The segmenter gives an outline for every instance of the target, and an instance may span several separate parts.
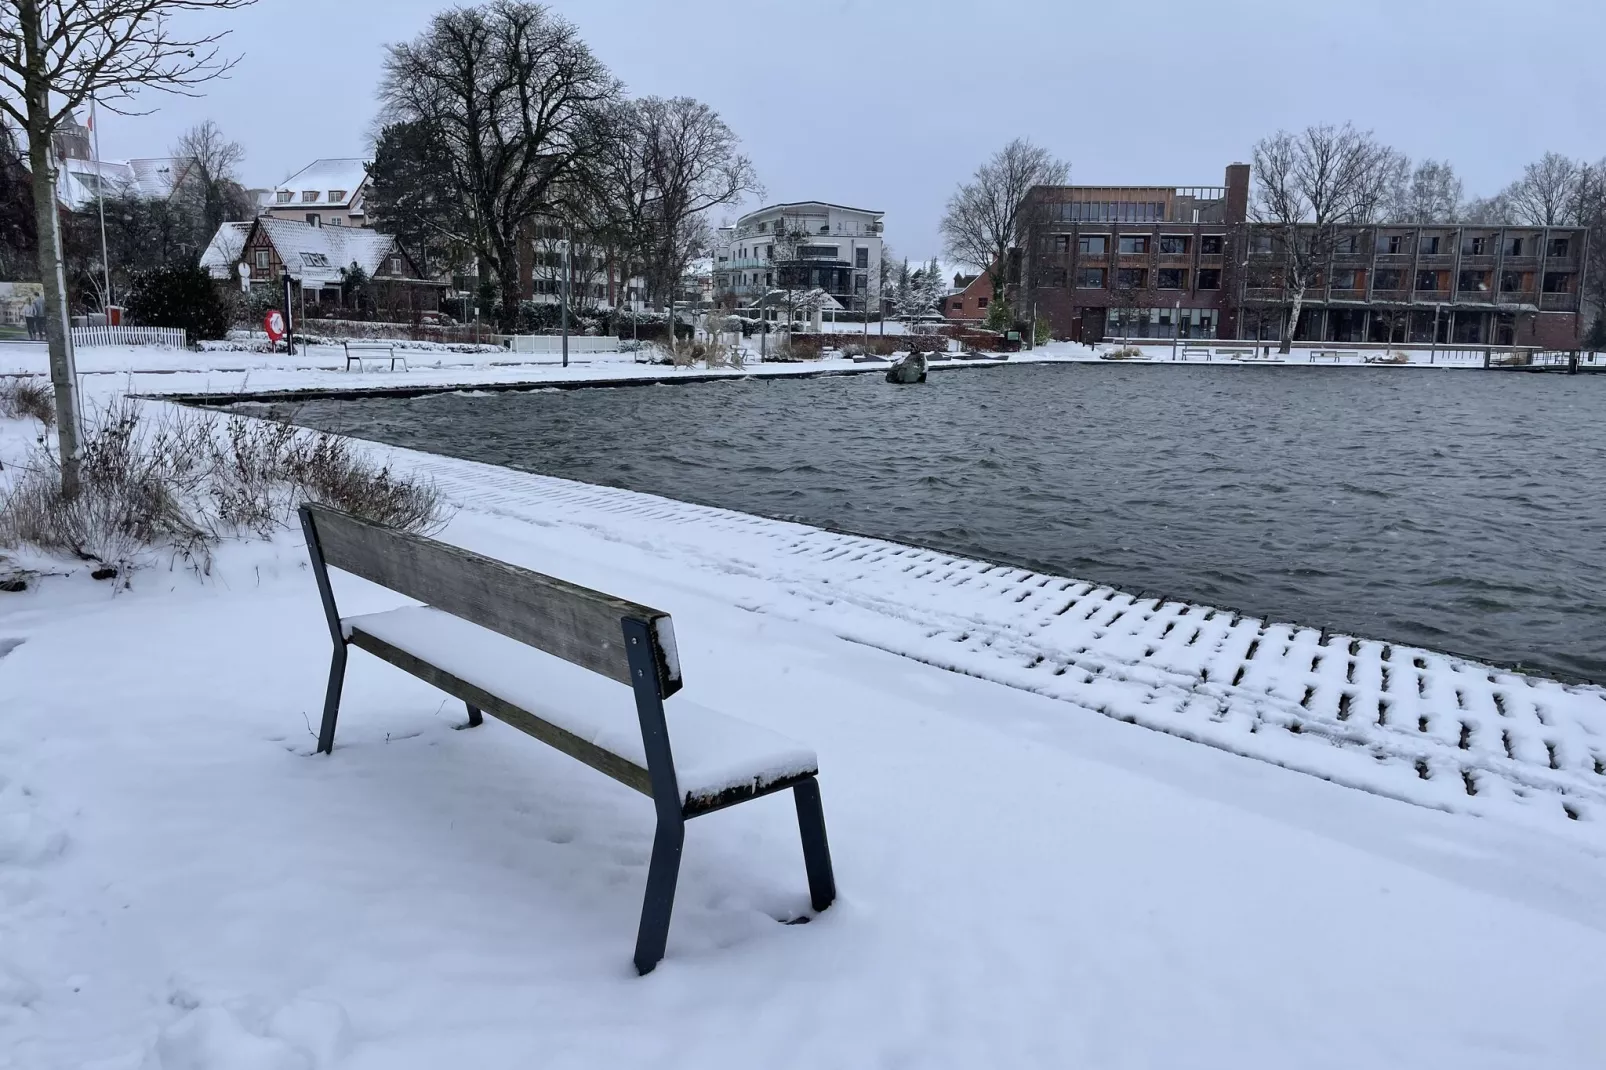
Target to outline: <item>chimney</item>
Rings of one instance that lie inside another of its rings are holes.
[[[1244,163],[1232,163],[1226,168],[1225,175],[1226,198],[1225,211],[1225,221],[1228,225],[1241,224],[1247,221],[1251,167]]]

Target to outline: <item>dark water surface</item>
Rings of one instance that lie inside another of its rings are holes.
[[[1015,366],[936,373],[924,387],[895,387],[869,376],[311,403],[298,409],[299,422],[404,446],[898,540],[1250,613],[1606,681],[1606,377],[1386,369]]]

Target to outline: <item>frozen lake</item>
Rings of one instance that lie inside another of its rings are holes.
[[[1606,680],[1606,377],[1382,369],[1024,365],[933,374],[925,386],[897,388],[869,376],[308,403],[296,410],[299,422],[389,443],[903,541],[1281,620],[1421,645],[1570,676]]]

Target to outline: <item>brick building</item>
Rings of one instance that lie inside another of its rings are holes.
[[[1283,284],[1280,238],[1274,228],[1249,221],[1250,167],[1233,163],[1221,187],[1035,187],[1023,202],[1027,239],[1010,271],[1019,313],[1048,318],[1054,336],[1092,343],[1107,338],[1166,338],[1277,339],[1293,300]],[[1328,266],[1305,294],[1295,340],[1351,343],[1576,346],[1582,327],[1581,307],[1587,234],[1583,229],[1511,226],[1382,224],[1344,228]]]
[[[975,324],[986,320],[990,303],[994,295],[991,274],[984,272],[969,280],[961,289],[948,295],[943,301],[942,310],[945,317],[952,321]]]

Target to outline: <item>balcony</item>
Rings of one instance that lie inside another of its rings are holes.
[[[1362,288],[1335,288],[1327,291],[1327,300],[1332,301],[1360,302],[1366,300],[1366,290]]]
[[[1460,304],[1488,304],[1494,302],[1494,294],[1486,289],[1481,290],[1457,290],[1455,294],[1455,303]]]
[[[1578,295],[1570,293],[1542,293],[1540,297],[1540,311],[1548,311],[1569,312],[1578,310]]]
[[[1448,303],[1452,293],[1448,290],[1425,290],[1419,289],[1412,292],[1411,300],[1416,303],[1425,304]]]

